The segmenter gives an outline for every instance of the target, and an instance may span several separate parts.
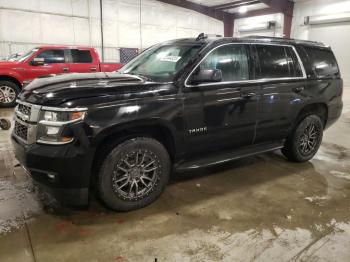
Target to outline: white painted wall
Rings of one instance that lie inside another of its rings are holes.
[[[311,40],[316,41],[321,41],[332,48],[337,58],[345,86],[350,86],[350,22],[324,24],[320,25],[304,25],[304,17],[309,16],[316,16],[323,15],[338,14],[346,12],[350,12],[350,0],[316,0],[302,1],[298,0],[295,5],[292,29],[292,37],[299,39]]]
[[[308,40],[309,38],[309,34],[310,26],[304,26],[304,17],[308,16],[312,16],[332,14],[340,13],[345,12],[350,12],[350,0],[343,1],[345,0],[307,0],[301,1],[300,0],[295,3],[294,14],[292,26],[292,36],[299,39],[303,39]]]
[[[73,45],[83,45],[96,47],[101,53],[100,16],[99,0],[0,0],[0,57],[9,55],[10,53],[23,52],[35,46],[44,44]],[[103,0],[104,20],[103,19],[105,54],[105,62],[119,62],[119,47],[125,47],[146,48],[153,44],[166,40],[185,37],[195,37],[201,32],[223,35],[223,23],[217,20],[189,10],[151,0]]]
[[[275,14],[259,16],[248,18],[236,19],[234,23],[234,36],[237,37],[242,37],[250,35],[256,35],[269,36],[282,37],[283,35],[283,25],[284,15],[280,13],[276,14]],[[262,24],[266,24],[270,21],[276,21],[276,28],[273,30],[260,30],[245,32],[240,32],[240,28],[248,26],[252,26]]]

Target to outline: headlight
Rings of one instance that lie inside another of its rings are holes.
[[[55,111],[46,108],[40,112],[39,117],[39,122],[37,136],[37,142],[47,144],[65,144],[69,143],[73,141],[73,137],[63,135],[64,127],[68,124],[76,122],[85,118],[86,110],[68,111]]]
[[[62,111],[58,112],[52,111],[42,111],[40,118],[40,122],[50,122],[50,124],[54,123],[56,125],[61,125],[73,122],[80,120],[84,117],[85,113],[85,111],[80,111],[70,112]]]

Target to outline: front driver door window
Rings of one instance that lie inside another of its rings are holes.
[[[35,58],[43,59],[45,64],[41,65],[34,65],[30,62],[30,78],[35,79],[33,78],[41,77],[53,74],[59,74],[66,73],[68,68],[66,63],[65,54],[65,50],[63,49],[46,49],[48,50],[39,51],[39,53]]]
[[[204,60],[200,65],[200,69],[217,69],[221,70],[222,74],[222,82],[236,81],[240,81],[249,80],[249,67],[247,49],[246,45],[226,45],[215,50],[208,56]]]
[[[64,50],[62,49],[54,49],[50,50],[46,50],[40,53],[37,57],[37,58],[41,58],[44,59],[44,63],[47,64],[60,64],[65,63],[65,59]]]

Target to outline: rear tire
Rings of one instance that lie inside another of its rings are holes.
[[[128,211],[138,209],[147,206],[157,199],[164,189],[169,179],[171,167],[171,163],[169,155],[167,151],[163,145],[155,139],[143,137],[132,138],[121,143],[112,149],[103,162],[98,175],[97,188],[100,199],[110,208],[117,211]]]
[[[16,104],[16,99],[21,90],[19,86],[13,82],[9,81],[0,81],[0,107],[4,108],[5,107],[14,107]]]
[[[298,125],[295,130],[287,139],[284,148],[282,148],[282,152],[285,157],[289,160],[295,162],[305,162],[313,158],[313,157],[317,152],[321,144],[323,136],[323,125],[322,121],[320,117],[316,115],[309,115],[302,120]]]

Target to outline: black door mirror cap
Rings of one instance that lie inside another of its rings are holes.
[[[191,84],[209,83],[212,82],[221,82],[222,80],[222,71],[219,69],[202,69],[192,76],[191,80]]]

